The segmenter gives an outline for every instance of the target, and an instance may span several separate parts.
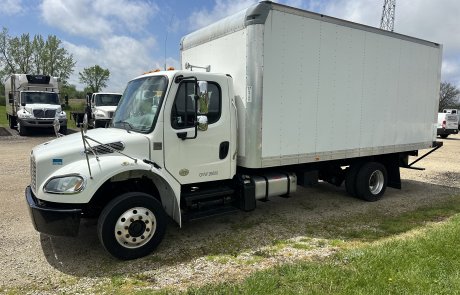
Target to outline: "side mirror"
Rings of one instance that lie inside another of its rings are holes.
[[[88,129],[88,116],[85,112],[82,123],[81,124],[81,130],[82,128],[83,133],[86,133]]]
[[[26,106],[26,103],[25,102],[21,102],[21,106]]]
[[[11,105],[14,101],[14,98],[13,93],[10,92],[8,96],[9,100],[9,102]]]
[[[198,81],[199,93],[198,98],[199,96],[198,103],[198,114],[197,118],[198,124],[198,129],[201,131],[206,131],[208,128],[208,120],[207,116],[209,107],[209,103],[208,84],[206,81]]]
[[[64,109],[66,105],[67,104],[61,104],[61,108]]]

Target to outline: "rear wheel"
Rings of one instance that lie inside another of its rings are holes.
[[[440,137],[444,139],[448,137],[448,134],[444,134],[440,135]]]
[[[350,165],[350,166],[347,171],[345,180],[345,184],[346,190],[348,194],[354,197],[357,197],[356,188],[356,181],[357,175],[361,167],[361,163],[357,163]]]
[[[15,125],[15,124],[14,120],[12,116],[8,116],[9,127],[10,129],[14,129]]]
[[[98,237],[104,248],[112,255],[117,258],[124,260],[136,259],[150,254],[159,244],[162,240],[166,229],[166,216],[160,202],[151,195],[139,192],[131,192],[120,195],[109,203],[103,210],[99,218],[98,225]]]
[[[386,189],[387,183],[387,172],[385,166],[379,163],[375,162],[368,162],[361,167],[356,177],[356,190],[357,196],[367,201],[373,202],[379,200],[383,195]]]

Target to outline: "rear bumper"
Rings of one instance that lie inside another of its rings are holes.
[[[40,204],[38,200],[34,195],[29,185],[25,191],[25,195],[28,206],[28,210],[35,229],[40,232],[51,235],[60,236],[77,236],[78,234],[82,210],[80,209],[68,209],[54,208]]]
[[[452,129],[438,128],[437,131],[437,135],[443,135],[458,134],[458,129]]]

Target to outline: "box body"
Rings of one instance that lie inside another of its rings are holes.
[[[184,37],[181,43],[181,63],[210,67],[211,71],[232,75],[234,82],[235,99],[238,111],[238,166],[250,168],[260,168],[375,155],[422,149],[431,147],[436,138],[436,129],[442,53],[442,45],[269,2],[262,2],[256,5]]]

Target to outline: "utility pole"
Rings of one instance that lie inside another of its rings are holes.
[[[394,29],[395,9],[396,4],[396,0],[384,0],[382,15],[380,24],[380,28],[384,30],[392,31],[393,33]]]

